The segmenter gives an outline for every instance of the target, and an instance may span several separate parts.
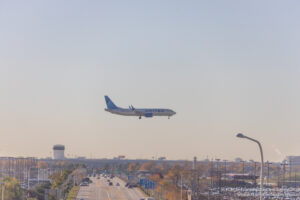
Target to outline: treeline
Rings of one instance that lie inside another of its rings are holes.
[[[6,200],[44,200],[46,196],[50,200],[57,200],[59,196],[65,199],[67,198],[71,200],[76,198],[72,198],[77,195],[78,186],[76,187],[77,182],[74,182],[73,176],[78,177],[77,179],[79,182],[81,178],[84,177],[82,170],[84,166],[80,165],[76,165],[63,161],[65,162],[59,162],[52,166],[57,171],[48,178],[52,180],[49,182],[39,184],[35,188],[31,189],[22,189],[19,180],[8,176],[2,179],[0,179],[0,183],[5,183],[4,198]],[[0,198],[2,194],[1,184],[0,187]],[[39,166],[42,167],[43,165]]]
[[[60,198],[71,200],[75,200],[78,191],[78,187],[76,182],[74,182],[74,175],[78,173],[77,169],[66,169],[66,170],[54,172],[50,177],[52,181],[52,183],[47,183],[41,184],[33,190],[30,190],[30,196],[32,200],[44,200],[46,196],[50,200],[56,200]]]

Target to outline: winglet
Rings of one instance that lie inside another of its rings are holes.
[[[129,109],[133,111],[135,111],[135,109],[132,105],[128,107],[130,108]]]

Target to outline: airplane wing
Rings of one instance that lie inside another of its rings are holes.
[[[137,115],[144,116],[146,114],[143,112],[135,109],[134,111]]]
[[[136,108],[134,111],[137,115],[142,116],[149,118],[153,117],[153,112],[145,112],[140,110],[136,110]]]
[[[130,109],[135,112],[135,114],[139,115],[140,116],[149,117],[153,117],[153,113],[151,112],[144,112],[140,110],[135,109],[132,105],[128,107],[130,108]]]
[[[145,112],[143,112],[139,110],[135,109],[132,105],[128,107],[136,114],[141,116],[145,116]]]

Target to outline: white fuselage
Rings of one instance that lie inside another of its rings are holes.
[[[158,116],[169,116],[169,117],[177,113],[175,113],[175,112],[170,109],[150,109],[131,109],[118,108],[114,109],[105,109],[105,111],[115,114],[127,116],[143,116],[147,117]]]

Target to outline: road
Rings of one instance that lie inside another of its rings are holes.
[[[130,188],[125,187],[125,182],[120,179],[116,177],[110,180],[113,184],[113,186],[109,186],[108,181],[103,177],[99,178],[101,179],[92,178],[90,179],[94,182],[88,185],[90,186],[81,186],[76,199],[78,200],[82,199],[87,200],[140,200],[140,198],[144,197],[144,195],[138,188],[134,188],[128,189]],[[120,186],[116,186],[116,182],[120,184]]]

